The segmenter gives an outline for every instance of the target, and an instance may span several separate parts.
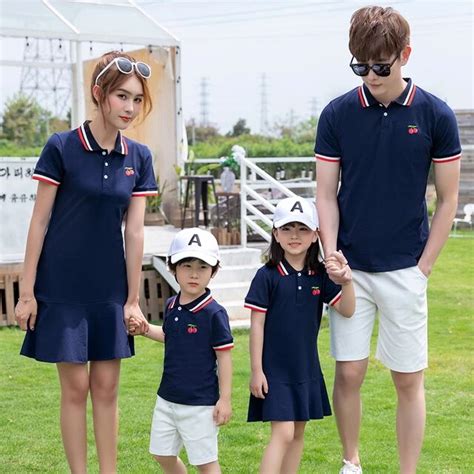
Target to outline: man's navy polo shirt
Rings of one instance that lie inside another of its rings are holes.
[[[411,267],[417,264],[428,238],[429,228],[425,197],[428,174],[431,162],[441,166],[445,163],[460,159],[461,149],[456,120],[453,112],[444,102],[413,84],[411,79],[406,79],[407,85],[402,95],[386,108],[373,97],[365,85],[359,87],[330,102],[323,111],[319,120],[315,147],[316,159],[337,164],[341,166],[341,184],[338,194],[340,217],[338,240],[338,248],[344,252],[352,268],[370,272],[383,272]]]
[[[180,294],[167,300],[163,326],[165,337],[165,347],[164,368],[161,382],[158,391],[158,395],[167,401],[186,405],[205,406],[215,405],[219,398],[216,351],[232,349],[234,345],[226,310],[213,299],[208,288],[205,294],[184,306],[179,303]]]
[[[128,292],[121,225],[132,196],[156,195],[157,189],[150,152],[147,147],[122,136],[118,133],[114,149],[108,154],[95,140],[87,122],[77,129],[52,135],[43,150],[36,166],[33,178],[58,187],[54,204],[38,267],[35,289],[35,296],[42,301],[52,303],[81,303],[112,302],[123,304]]]

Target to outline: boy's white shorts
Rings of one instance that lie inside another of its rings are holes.
[[[369,357],[371,336],[377,311],[379,315],[379,326],[376,356],[383,364],[393,371],[410,373],[425,369],[427,365],[427,278],[417,266],[389,272],[371,273],[356,270],[352,271],[356,298],[356,309],[352,318],[345,318],[330,307],[331,352],[336,361],[357,361]]]
[[[157,400],[155,405],[151,429],[149,450],[151,454],[161,456],[178,456],[184,444],[190,464],[198,466],[216,461],[218,457],[218,446],[217,442],[218,428],[214,422],[213,417],[214,406],[196,406],[179,404],[167,401],[157,395]]]

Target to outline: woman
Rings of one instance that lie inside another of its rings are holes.
[[[56,363],[61,387],[61,432],[67,459],[72,473],[86,473],[87,446],[86,411],[89,390],[92,402],[95,438],[101,473],[116,473],[118,419],[117,398],[121,359],[134,355],[133,339],[127,335],[126,324],[130,317],[138,318],[142,329],[148,329],[148,324],[138,305],[139,286],[143,251],[143,226],[146,196],[158,193],[150,153],[147,147],[124,137],[121,133],[142,113],[147,116],[152,106],[147,81],[151,74],[150,67],[123,53],[111,52],[101,57],[93,72],[91,84],[92,99],[97,109],[97,116],[74,130],[51,135],[41,155],[33,177],[39,181],[37,195],[28,235],[20,296],[16,309],[16,318],[21,329],[27,331],[21,353],[40,361]],[[121,224],[125,224],[125,256]]]

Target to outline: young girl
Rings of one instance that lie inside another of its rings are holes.
[[[146,331],[148,324],[138,305],[138,298],[143,249],[143,227],[146,196],[158,193],[150,153],[146,147],[124,137],[122,133],[141,113],[148,114],[152,107],[147,81],[151,74],[150,66],[120,52],[110,52],[101,57],[92,75],[91,94],[98,111],[94,120],[85,122],[77,129],[51,136],[40,157],[33,178],[39,181],[36,200],[28,235],[20,297],[16,309],[16,318],[21,329],[27,331],[21,354],[40,361],[56,363],[61,387],[61,432],[66,455],[72,473],[86,473],[86,408],[89,391],[91,395],[95,436],[101,474],[116,472],[117,437],[118,425],[117,395],[121,359],[134,355],[133,338],[127,336],[126,323],[132,315]],[[125,224],[125,260],[121,228],[123,220]]]
[[[351,280],[351,272],[342,254],[336,252],[325,268],[318,260],[318,221],[315,206],[302,198],[294,197],[281,200],[276,208],[273,221],[274,225],[268,263],[258,271],[253,280],[244,305],[251,310],[250,348],[251,362],[250,399],[248,415],[248,421],[271,421],[271,439],[265,450],[260,467],[260,473],[296,473],[302,456],[305,424],[309,419],[320,419],[331,414],[329,401],[318,357],[317,338],[324,303],[331,305],[344,316],[350,317],[354,310],[354,292]],[[343,283],[342,287],[334,284],[328,277],[336,273]]]

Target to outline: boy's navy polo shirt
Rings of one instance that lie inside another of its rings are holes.
[[[234,345],[226,310],[213,299],[210,292],[207,288],[205,294],[184,306],[179,303],[180,294],[167,300],[163,326],[165,337],[165,347],[164,368],[161,382],[158,391],[158,395],[168,401],[185,405],[204,406],[215,405],[219,398],[216,351],[232,349]]]
[[[289,383],[299,383],[322,377],[317,351],[317,336],[322,315],[323,303],[334,305],[341,297],[341,287],[330,280],[324,268],[316,273],[307,269],[296,271],[287,261],[282,261],[275,267],[263,266],[257,271],[245,300],[245,307],[265,315],[263,356],[263,370],[268,380]]]
[[[152,165],[152,157],[147,147],[122,136],[118,133],[114,149],[108,154],[95,140],[86,121],[77,129],[52,135],[46,144],[37,163],[33,178],[58,187],[54,204],[37,271],[35,294],[39,300],[51,303],[77,303],[114,302],[123,304],[127,297],[127,282],[121,225],[132,196],[148,196],[157,194],[157,187]]]
[[[342,250],[353,269],[371,272],[383,272],[411,267],[417,264],[428,238],[429,228],[425,197],[427,180],[431,162],[438,166],[460,159],[461,149],[456,120],[453,112],[444,102],[413,84],[412,79],[406,79],[407,85],[402,95],[386,108],[371,95],[367,87],[363,85],[330,102],[323,111],[319,120],[315,147],[316,159],[337,164],[341,166],[341,184],[338,194],[340,217],[338,240],[338,248]]]

